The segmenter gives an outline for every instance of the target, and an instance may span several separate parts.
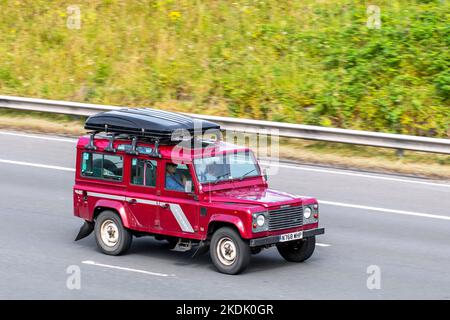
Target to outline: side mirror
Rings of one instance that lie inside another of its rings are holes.
[[[263,174],[265,181],[268,181],[268,177],[267,170],[265,167],[263,170]]]
[[[196,201],[198,201],[198,195],[193,192],[187,194],[194,199]]]
[[[198,196],[193,192],[193,188],[192,181],[187,180],[185,186],[185,190],[186,194],[193,198],[194,200],[198,200]]]
[[[185,192],[188,193],[192,193],[192,181],[188,181],[190,180],[186,181],[185,186]]]

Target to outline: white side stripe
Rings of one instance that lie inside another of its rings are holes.
[[[194,233],[194,231],[192,227],[182,209],[179,204],[169,204],[170,208],[170,209],[178,223],[184,233],[185,232]]]
[[[152,200],[139,199],[130,197],[126,197],[126,201],[129,201],[133,199],[136,200],[137,203],[148,204],[146,205],[151,205],[155,206],[159,204],[157,203],[159,202]]]
[[[167,203],[170,209],[176,220],[183,232],[194,233],[194,230],[181,207],[177,204]],[[88,192],[87,195],[90,196],[108,199],[123,201],[129,201],[133,199],[138,203],[156,206],[160,204],[157,201],[121,196],[102,193]]]
[[[121,201],[125,201],[126,197],[125,196],[121,196],[108,194],[92,192],[88,192],[87,195],[90,196],[103,198],[117,200]]]

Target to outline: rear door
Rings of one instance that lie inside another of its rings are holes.
[[[130,168],[129,182],[127,192],[126,202],[129,209],[133,214],[136,221],[136,225],[138,230],[149,232],[153,232],[159,229],[158,214],[157,177],[157,172],[159,164],[159,160],[150,158],[147,156],[132,156],[129,164]]]

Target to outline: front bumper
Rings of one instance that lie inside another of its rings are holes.
[[[256,247],[270,245],[278,243],[280,240],[280,235],[275,235],[277,236],[270,236],[261,238],[251,239],[250,238],[249,245],[251,247]],[[303,231],[303,239],[314,236],[324,234],[326,229],[322,228],[315,228],[317,229],[312,229]]]

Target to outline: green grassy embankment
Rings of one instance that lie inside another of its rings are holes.
[[[450,101],[450,2],[440,0],[250,0],[242,1],[214,0],[143,0],[137,1],[115,0],[75,1],[80,10],[80,29],[74,29],[74,11],[68,12],[67,8],[75,3],[71,0],[57,1],[34,0],[14,1],[0,0],[0,94],[130,106],[151,105],[172,110],[377,131],[441,137],[449,137]],[[370,4],[380,8],[381,28],[368,28],[367,22],[376,21],[376,11],[367,11]]]

